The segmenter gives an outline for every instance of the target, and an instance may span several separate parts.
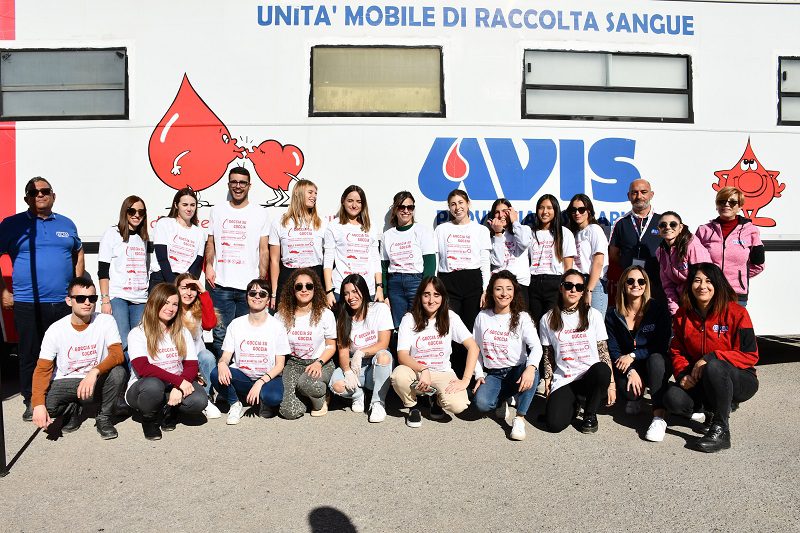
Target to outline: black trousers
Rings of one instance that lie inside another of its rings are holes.
[[[605,362],[597,362],[580,378],[551,392],[547,400],[545,411],[546,422],[548,430],[555,433],[563,431],[572,421],[575,410],[575,406],[578,394],[587,398],[584,410],[585,415],[596,415],[603,399],[607,397],[607,392],[611,379],[611,370]]]
[[[113,415],[117,399],[125,388],[128,380],[127,372],[123,365],[117,365],[106,374],[98,376],[92,397],[86,400],[78,399],[77,389],[82,379],[74,378],[65,378],[52,381],[46,396],[45,405],[51,417],[62,415],[69,403],[80,403],[84,405],[90,405],[94,403],[100,403],[100,411],[96,417],[110,419]]]
[[[126,400],[129,406],[140,412],[144,420],[154,420],[162,408],[167,404],[168,396],[174,386],[154,377],[146,377],[136,381],[126,393]],[[207,407],[208,397],[201,385],[195,380],[192,384],[195,391],[183,399],[181,403],[176,406],[179,412],[187,414],[199,414]]]
[[[36,303],[15,301],[13,307],[15,326],[19,335],[18,350],[20,386],[21,394],[25,402],[29,402],[31,398],[32,377],[40,354],[43,337],[47,329],[55,322],[71,313],[70,307],[63,301],[55,303]]]
[[[272,287],[272,292],[276,294],[276,301],[275,306],[276,310],[280,301],[287,280],[296,269],[285,267],[281,262],[277,283],[277,287]],[[320,288],[314,290],[320,290],[324,292],[324,282],[323,269],[322,265],[315,265],[317,266],[308,267],[315,272],[318,276],[321,284]],[[336,291],[338,292],[340,288],[336,287]],[[294,290],[292,288],[285,290]]]
[[[557,302],[559,285],[561,276],[557,275],[533,275],[528,290],[529,307],[531,316],[537,328],[537,330],[542,316],[548,311],[554,307]]]
[[[480,300],[483,293],[482,277],[480,269],[470,269],[438,274],[447,289],[450,309],[460,316],[466,327],[472,331],[476,317],[480,310]],[[454,342],[451,358],[451,365],[457,376],[462,376],[465,368],[466,360],[466,349],[459,343]]]
[[[653,353],[646,359],[642,360],[636,359],[629,368],[634,368],[642,380],[644,385],[650,389],[653,409],[659,409],[664,407],[663,398],[671,372],[668,364],[664,356],[659,353]],[[625,373],[620,372],[615,366],[614,370],[617,386],[621,396],[623,396],[629,401],[633,401],[642,397],[637,396],[631,391],[627,390],[628,380]]]
[[[714,422],[722,425],[724,429],[729,429],[729,419],[732,402],[741,403],[753,397],[757,391],[759,386],[757,376],[750,370],[738,369],[725,360],[713,358],[704,367],[700,382],[693,389],[685,390],[675,383],[670,383],[664,394],[664,403],[667,411],[690,417],[698,399],[702,399],[706,407],[714,413]]]

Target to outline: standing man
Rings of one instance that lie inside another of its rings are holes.
[[[15,324],[19,337],[18,350],[21,393],[25,404],[25,410],[22,417],[24,421],[32,421],[31,394],[31,382],[45,332],[55,321],[70,314],[70,308],[65,302],[70,279],[84,275],[84,256],[81,242],[75,225],[69,218],[51,211],[56,197],[50,182],[41,177],[34,177],[25,185],[25,201],[29,207],[27,211],[7,217],[0,224],[0,255],[9,254],[13,265],[12,280],[13,293],[7,288],[0,272],[0,288],[3,308],[13,309]]]
[[[660,280],[660,271],[656,252],[662,240],[658,227],[660,216],[652,207],[651,203],[654,193],[649,182],[644,179],[636,179],[629,185],[628,197],[632,207],[631,211],[616,221],[612,230],[609,246],[609,267],[607,276],[610,288],[609,293],[609,302],[613,301],[613,294],[619,277],[624,269],[632,265],[643,266],[650,279],[651,285],[651,296],[665,301],[665,297]]]
[[[267,211],[260,206],[249,204],[248,195],[251,184],[249,172],[244,168],[236,167],[229,171],[228,179],[229,201],[213,206],[210,215],[210,233],[207,241],[205,273],[214,307],[218,309],[221,317],[213,331],[213,346],[216,358],[220,357],[227,326],[235,318],[249,313],[246,295],[247,284],[254,278],[266,279],[269,262],[269,248],[268,244],[269,222]]]

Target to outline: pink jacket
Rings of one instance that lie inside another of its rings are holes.
[[[696,236],[709,252],[712,262],[721,267],[726,278],[737,294],[747,295],[749,291],[749,279],[764,271],[764,248],[758,228],[748,219],[738,216],[738,226],[729,234],[727,239],[723,242],[721,226],[716,218],[708,223],[699,227],[696,232]]]
[[[708,252],[699,239],[693,236],[689,241],[687,247],[686,257],[682,258],[678,257],[675,247],[667,249],[664,243],[657,249],[657,257],[660,268],[660,277],[667,299],[668,308],[671,315],[674,315],[679,307],[680,296],[686,283],[689,265],[705,262],[711,262],[711,258]]]

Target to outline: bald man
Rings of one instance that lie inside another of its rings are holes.
[[[659,269],[656,252],[662,240],[658,228],[660,217],[652,208],[651,203],[654,193],[649,182],[644,179],[636,179],[629,185],[628,198],[632,205],[632,210],[615,222],[609,243],[609,267],[607,276],[610,284],[609,301],[613,301],[615,286],[623,270],[632,265],[639,265],[644,267],[651,281],[651,296],[665,301],[664,293],[661,285]]]

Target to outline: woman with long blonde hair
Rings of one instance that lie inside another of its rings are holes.
[[[132,370],[126,395],[126,403],[142,414],[142,424],[145,437],[149,440],[159,440],[162,435],[161,430],[170,431],[176,428],[178,412],[192,414],[200,414],[207,406],[207,396],[196,379],[198,371],[197,355],[192,335],[183,325],[180,309],[180,296],[178,288],[173,285],[162,283],[153,288],[146,303],[141,324],[129,333],[129,353]]]
[[[294,271],[300,268],[311,268],[321,279],[323,275],[323,239],[327,226],[317,213],[317,186],[310,180],[302,179],[297,181],[292,190],[290,205],[283,216],[275,219],[271,227],[269,236],[270,258],[270,281],[273,292],[270,296],[270,309],[277,309],[281,294],[279,290]]]

